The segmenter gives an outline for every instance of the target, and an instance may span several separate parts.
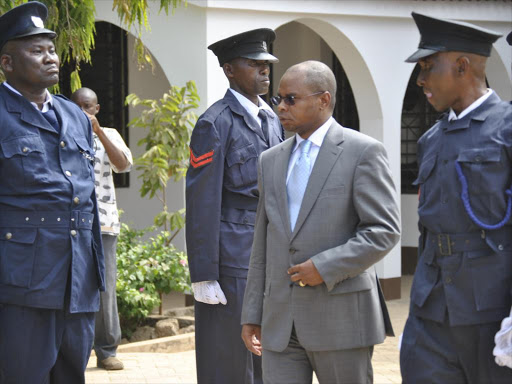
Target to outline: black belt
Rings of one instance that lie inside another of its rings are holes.
[[[252,211],[256,211],[258,202],[258,197],[253,197],[247,196],[224,191],[222,199],[222,207],[234,209],[238,209]]]
[[[489,249],[489,246],[486,242],[486,231],[483,230],[479,232],[459,233],[452,234],[427,232],[425,248],[435,248],[441,256],[448,256],[455,253],[485,249]]]
[[[94,215],[88,212],[74,211],[0,211],[0,227],[16,227],[20,228],[47,227],[63,227],[92,229],[94,219]]]

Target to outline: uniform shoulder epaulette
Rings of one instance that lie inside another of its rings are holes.
[[[65,96],[61,94],[56,94],[52,96],[55,97],[68,101],[72,101]]]
[[[227,108],[228,108],[228,104],[222,99],[216,102],[209,107],[203,114],[200,118],[200,119],[204,119],[211,122],[215,121],[218,116]]]

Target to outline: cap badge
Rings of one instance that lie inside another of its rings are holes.
[[[264,50],[267,50],[267,44],[264,40],[262,43],[262,45]]]
[[[31,19],[35,27],[42,28],[44,28],[44,24],[41,18],[40,18],[36,16],[31,16]]]

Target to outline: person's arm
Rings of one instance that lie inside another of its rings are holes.
[[[99,217],[98,204],[95,189],[93,186],[91,195],[91,199],[93,203],[93,214],[94,216],[92,228],[93,239],[92,250],[95,256],[94,261],[95,259],[99,290],[103,292],[106,290],[105,279],[105,264],[102,240],[101,231],[101,225]],[[93,147],[93,138],[90,120],[88,121],[84,118],[86,128],[85,131],[88,142],[91,148]],[[93,178],[91,180],[92,185],[94,185],[94,172],[91,172]]]
[[[218,130],[214,123],[201,117],[193,130],[190,145],[190,163],[186,178],[186,240],[190,274],[192,283],[217,281],[219,277],[219,250],[222,192],[225,158]]]
[[[109,158],[111,164],[115,170],[119,170],[121,172],[128,168],[130,165],[130,161],[121,149],[112,142],[105,132],[101,127],[96,117],[85,112],[89,118],[91,122],[93,131],[96,134],[103,145],[106,153]]]
[[[263,307],[263,301],[266,277],[266,252],[267,234],[268,218],[266,214],[265,201],[265,196],[263,184],[263,172],[262,159],[263,155],[260,155],[258,166],[258,178],[259,200],[257,210],[253,243],[248,274],[247,284],[244,296],[242,312],[241,316],[242,332],[241,336],[248,350],[257,355],[261,355],[261,326]]]

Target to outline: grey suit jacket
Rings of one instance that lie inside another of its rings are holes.
[[[379,291],[374,265],[390,251],[399,239],[400,223],[396,189],[392,180],[385,149],[381,143],[367,136],[343,127],[334,122],[327,133],[310,176],[293,234],[290,229],[286,184],[286,175],[290,156],[295,141],[294,137],[262,153],[259,164],[259,183],[260,195],[249,272],[242,313],[242,324],[260,324],[262,328],[262,347],[274,351],[283,351],[288,344],[293,324],[301,345],[309,351],[339,350],[369,346],[383,342],[386,333],[385,318],[387,310]],[[312,260],[325,282],[315,287],[292,284],[286,270],[309,259]]]

